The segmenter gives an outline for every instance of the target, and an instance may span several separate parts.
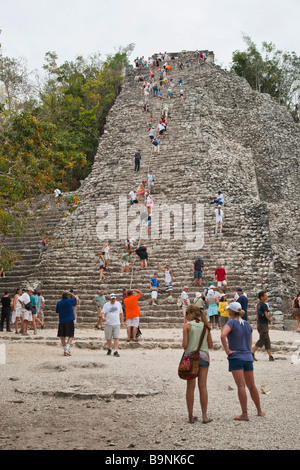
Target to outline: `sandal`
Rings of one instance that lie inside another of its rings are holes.
[[[195,418],[194,416],[192,421],[189,421],[190,424],[193,424],[198,421],[198,417],[195,416]]]

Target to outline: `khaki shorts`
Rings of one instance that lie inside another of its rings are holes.
[[[32,312],[28,310],[24,309],[22,309],[22,317],[24,321],[28,321],[31,322],[32,320]]]
[[[106,323],[105,328],[105,340],[110,339],[115,338],[113,339],[119,338],[120,328],[120,324],[116,325],[107,325]]]
[[[259,334],[259,339],[254,346],[261,347],[265,346],[265,348],[266,350],[271,349],[271,343],[269,335],[269,325],[267,324],[257,324],[257,330]]]
[[[218,281],[218,287],[222,287],[222,284],[225,288],[227,285],[227,281],[225,280],[221,281]]]
[[[136,329],[139,325],[139,317],[135,317],[131,319],[128,319],[126,320],[127,328],[132,327],[136,327]]]
[[[97,311],[98,317],[100,317],[101,319],[102,315],[102,308],[103,307],[99,306]]]

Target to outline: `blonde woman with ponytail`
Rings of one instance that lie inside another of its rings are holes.
[[[199,368],[198,377],[198,385],[202,415],[202,423],[206,424],[214,421],[207,416],[208,397],[207,386],[207,378],[209,366],[209,349],[213,349],[213,343],[209,324],[203,309],[195,305],[187,306],[185,318],[186,322],[183,328],[183,339],[182,346],[185,350],[186,353],[197,350],[204,326],[206,330],[202,344],[200,348]],[[196,383],[196,379],[187,380],[186,399],[189,421],[192,424],[199,419],[193,415],[194,394]]]
[[[257,409],[257,416],[265,416],[265,412],[261,411],[259,393],[255,384],[253,366],[253,357],[251,349],[252,341],[252,328],[250,324],[241,318],[245,312],[241,309],[241,305],[237,302],[231,302],[226,308],[229,312],[230,319],[223,328],[221,334],[221,342],[226,352],[229,365],[229,370],[232,374],[238,389],[238,396],[242,410],[242,414],[233,418],[236,420],[249,421],[247,406],[247,398],[246,385],[248,388],[252,399]]]

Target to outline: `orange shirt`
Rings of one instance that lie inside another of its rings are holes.
[[[136,294],[138,295],[131,295],[124,299],[124,303],[126,308],[126,319],[131,319],[140,316],[140,312],[139,308],[138,301],[140,298],[140,294]]]

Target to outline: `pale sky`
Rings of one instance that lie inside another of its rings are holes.
[[[58,63],[74,59],[79,55],[86,57],[99,51],[104,59],[107,53],[113,53],[120,47],[135,42],[135,49],[130,58],[148,56],[158,52],[178,52],[182,50],[191,50],[208,49],[214,51],[217,63],[225,68],[231,62],[233,50],[245,50],[242,33],[248,34],[260,49],[262,41],[273,42],[277,48],[288,52],[295,51],[300,57],[300,37],[299,32],[300,0],[171,0],[153,1],[129,0],[27,0],[0,0],[0,21],[2,54],[17,58],[24,57],[27,61],[29,70],[40,69],[44,61],[44,56],[47,51],[55,51],[58,55]]]

